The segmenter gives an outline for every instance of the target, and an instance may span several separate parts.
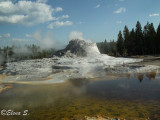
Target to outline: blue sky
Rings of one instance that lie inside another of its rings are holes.
[[[24,1],[16,0],[0,0],[0,46],[16,44],[37,44],[41,46],[55,47],[59,43],[63,44],[67,44],[70,39],[77,38],[95,41],[96,42],[100,42],[106,40],[117,39],[117,35],[119,30],[123,30],[124,26],[127,25],[129,29],[133,28],[138,20],[140,21],[143,27],[148,21],[154,23],[156,29],[160,22],[160,0],[98,0],[31,0],[22,0]]]

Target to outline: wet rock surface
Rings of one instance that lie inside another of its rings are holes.
[[[111,66],[105,68],[105,71],[108,73],[127,73],[142,72],[146,72],[144,71],[150,72],[154,70],[154,69],[158,69],[160,67],[151,65],[145,65],[131,64],[127,64],[125,65],[119,65],[113,66],[109,67]]]
[[[1,84],[0,82],[0,93],[13,87],[12,86],[11,84]]]

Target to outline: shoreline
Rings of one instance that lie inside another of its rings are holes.
[[[122,65],[120,65],[121,69],[119,70],[123,69],[123,67],[131,65],[136,66],[136,65],[143,66],[155,65],[159,67],[159,68],[155,68],[155,70],[153,70],[149,68],[148,71],[135,72],[121,73],[113,73],[105,71],[102,73],[102,77],[100,74],[99,77],[89,77],[84,79],[96,80],[99,79],[112,80],[120,78],[126,77],[132,74],[137,74],[152,73],[150,72],[159,70],[160,71],[160,58],[158,57],[159,58],[152,56],[141,56],[140,59],[142,58],[145,59],[141,62],[130,63]],[[2,87],[0,90],[1,91],[7,90],[3,87],[2,86],[2,84],[32,84],[30,85],[39,84],[57,84],[64,83],[69,79],[76,79],[76,77],[70,78],[68,78],[62,77],[66,79],[64,80],[59,77],[60,81],[56,80],[59,78],[55,79],[59,74],[66,74],[59,72],[61,73],[55,74],[53,73],[45,77],[33,80],[27,81],[27,79],[21,80],[23,81],[17,80],[17,79],[25,77],[25,75],[14,75],[16,76],[10,75],[0,74],[0,87]],[[110,67],[108,71],[109,71],[115,68]],[[0,69],[3,69],[3,67],[0,67]],[[77,76],[77,78],[81,78],[79,77]],[[9,86],[8,90],[10,88]],[[69,73],[65,73],[67,74]],[[27,75],[26,76],[27,78]]]

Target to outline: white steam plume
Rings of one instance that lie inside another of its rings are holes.
[[[39,46],[43,49],[50,49],[48,48],[60,49],[62,47],[60,43],[54,39],[53,34],[53,32],[51,31],[47,31],[46,35],[42,36],[42,32],[43,31],[39,30],[35,32],[33,36],[34,38],[37,42]]]
[[[22,56],[27,55],[25,56],[29,55],[32,55],[33,54],[31,49],[30,49],[25,46],[17,47],[16,45],[14,48],[13,46],[13,51],[16,57],[18,55]]]
[[[91,40],[87,39],[86,40],[83,36],[83,33],[79,31],[74,31],[70,32],[70,33],[68,37],[69,40],[77,39],[81,40],[85,40],[87,42],[91,42]]]

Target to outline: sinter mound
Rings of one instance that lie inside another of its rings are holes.
[[[88,42],[87,42],[83,40],[75,39],[76,40],[71,40],[68,45],[67,45],[65,49],[61,50],[56,53],[57,56],[63,56],[67,54],[65,53],[70,53],[75,55],[78,56],[84,57],[87,56],[91,56],[96,54],[100,54],[100,53],[97,47],[96,43]]]

